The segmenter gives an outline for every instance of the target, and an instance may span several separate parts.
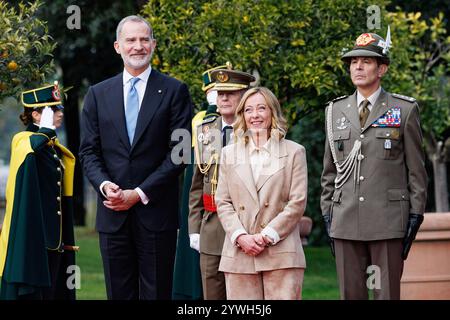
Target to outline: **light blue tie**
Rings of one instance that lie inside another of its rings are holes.
[[[138,93],[134,85],[141,79],[137,78],[130,78],[130,87],[127,98],[126,105],[126,113],[125,111],[127,130],[130,144],[132,144],[135,132],[136,126],[139,110],[139,100]]]

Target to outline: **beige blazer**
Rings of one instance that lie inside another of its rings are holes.
[[[224,272],[239,273],[255,273],[261,271],[289,268],[305,268],[306,264],[299,231],[299,223],[305,209],[307,197],[307,167],[305,151],[304,147],[294,142],[284,139],[277,141],[272,138],[270,145],[270,161],[263,169],[257,182],[254,182],[249,160],[249,146],[241,142],[225,147],[222,151],[218,188],[215,200],[217,206],[219,218],[226,233],[219,270]],[[243,229],[249,234],[258,233],[267,226],[272,227],[279,235],[281,240],[273,246],[268,247],[256,257],[247,255],[231,242],[231,237],[236,230]]]

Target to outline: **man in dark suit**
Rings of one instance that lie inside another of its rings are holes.
[[[179,162],[180,152],[172,152],[176,143],[185,142],[190,149],[190,141],[171,141],[171,134],[178,129],[190,132],[190,122],[192,115],[192,102],[186,85],[151,68],[150,60],[156,45],[150,24],[139,16],[128,16],[119,23],[114,46],[117,53],[121,55],[124,63],[124,72],[91,87],[85,98],[81,121],[82,137],[80,149],[80,158],[86,175],[99,195],[98,200],[96,226],[99,235],[108,299],[171,299],[171,294],[178,222],[178,177],[186,165]]]

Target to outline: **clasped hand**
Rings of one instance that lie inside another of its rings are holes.
[[[237,238],[237,242],[244,253],[251,256],[256,256],[260,254],[271,242],[269,238],[259,233],[251,235],[247,234],[243,234],[241,235]]]
[[[112,210],[117,211],[125,211],[130,208],[140,200],[139,194],[135,190],[129,189],[123,190],[117,185],[113,183],[107,183],[104,187],[104,192],[106,196],[107,200],[103,201],[104,206]]]

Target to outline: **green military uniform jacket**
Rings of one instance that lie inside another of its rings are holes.
[[[200,252],[207,254],[220,256],[222,252],[223,244],[225,237],[225,233],[217,214],[217,210],[212,210],[211,206],[214,202],[210,203],[210,196],[214,196],[215,190],[217,186],[220,156],[222,145],[221,131],[222,129],[222,117],[205,119],[197,128],[196,133],[196,160],[189,198],[189,215],[188,219],[189,225],[189,234],[200,233]],[[203,175],[196,163],[200,163],[203,168],[209,166],[209,170]],[[206,198],[209,203],[204,203]]]
[[[323,164],[321,206],[322,215],[332,214],[331,237],[341,239],[366,241],[399,238],[404,237],[410,213],[423,214],[425,209],[427,184],[427,176],[424,165],[424,157],[418,105],[413,98],[388,93],[382,90],[368,117],[364,128],[360,127],[358,108],[356,104],[356,91],[352,96],[337,98],[332,104],[332,122],[325,125],[330,126],[333,134],[332,143],[335,149],[338,163],[342,164],[352,153],[355,141],[361,141],[359,160],[355,160],[355,167],[348,179],[341,187],[336,188],[334,183],[337,173],[330,148],[328,130]]]
[[[63,252],[63,245],[74,245],[72,208],[73,180],[75,158],[69,150],[59,144],[54,130],[30,125],[27,130],[16,134],[12,140],[10,169],[6,191],[6,211],[0,241],[0,274],[2,278],[1,299],[16,299],[23,295],[34,295],[41,290],[51,286],[51,278],[48,261],[48,251],[59,252],[64,255],[62,261],[68,265],[75,264],[74,252]],[[69,293],[61,293],[58,298],[74,298],[74,289]]]

